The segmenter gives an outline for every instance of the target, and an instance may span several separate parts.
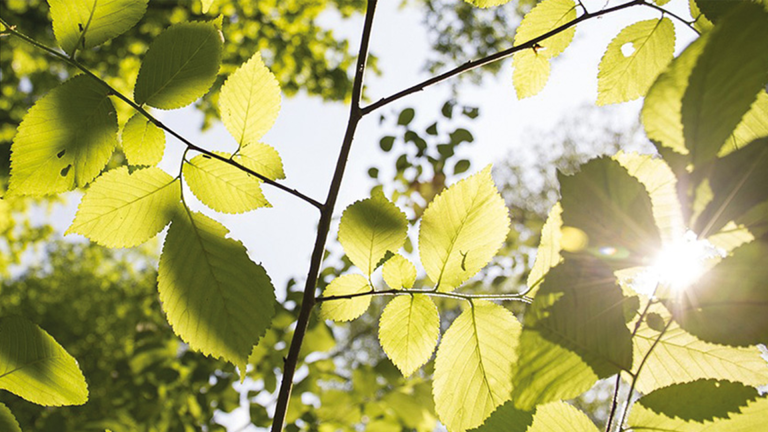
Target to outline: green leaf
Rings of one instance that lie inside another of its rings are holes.
[[[689,0],[689,6],[690,14],[694,21],[693,25],[695,29],[701,33],[705,33],[711,30],[714,25],[701,11],[697,4],[696,0]]]
[[[537,249],[535,261],[527,280],[527,287],[531,289],[536,289],[550,269],[554,267],[562,261],[561,251],[562,231],[562,207],[558,201],[551,209],[542,230],[540,243]],[[533,295],[532,291],[529,295]]]
[[[207,206],[217,211],[225,213],[242,213],[262,207],[272,207],[264,196],[260,185],[261,180],[231,165],[206,155],[198,155],[183,165],[184,178],[195,196]],[[221,152],[214,152],[219,155],[228,158],[229,154]]]
[[[765,264],[765,258],[768,254],[768,242],[756,241],[737,248],[732,255],[719,263],[694,285],[688,288],[683,297],[667,306],[682,329],[707,342],[736,346],[745,346],[768,342],[768,292],[765,288],[765,282],[768,278],[768,268]]]
[[[8,317],[0,321],[0,389],[4,389],[36,404],[47,406],[82,405],[88,400],[88,391],[87,384],[74,358],[47,333],[36,325],[20,317]]]
[[[577,15],[575,2],[571,0],[543,0],[524,16],[515,33],[514,45],[517,46],[536,38],[576,19]],[[550,59],[560,55],[570,44],[575,34],[576,27],[570,28],[544,40],[539,43],[540,47],[536,52],[545,58]]]
[[[454,175],[458,175],[463,173],[467,171],[470,167],[471,162],[469,160],[465,159],[460,159],[462,160],[457,161],[454,166],[454,172],[453,170]]]
[[[466,2],[480,8],[488,8],[497,6],[505,4],[511,0],[463,0]]]
[[[36,103],[29,111],[20,125],[11,148],[11,172],[9,193],[20,195],[43,195],[54,194],[84,186],[98,175],[107,163],[117,144],[117,118],[106,88],[84,75],[78,75],[54,89]]]
[[[379,327],[379,340],[384,351],[406,378],[429,360],[437,344],[440,328],[440,320],[437,307],[427,295],[406,295],[396,297],[388,303],[381,315]]]
[[[0,430],[8,432],[22,432],[17,421],[10,410],[7,406],[0,402]]]
[[[474,301],[472,307],[466,309],[451,325],[444,335],[436,356],[433,389],[436,411],[441,421],[450,431],[462,431],[479,426],[498,406],[509,400],[511,388],[511,368],[516,359],[515,353],[521,326],[510,311],[501,306],[485,301]]]
[[[685,154],[689,153],[684,141],[681,111],[683,95],[688,85],[690,75],[709,38],[709,34],[704,34],[692,43],[676,58],[669,65],[665,71],[660,74],[649,90],[645,99],[641,113],[641,120],[647,135],[661,151],[660,145],[669,148],[680,154]]]
[[[286,177],[280,155],[273,147],[262,143],[252,143],[241,147],[235,156],[234,160],[244,166],[272,180],[284,179]]]
[[[356,297],[349,299],[331,300],[323,301],[321,307],[321,314],[324,318],[336,321],[350,321],[355,319],[362,315],[367,309],[371,301],[371,296],[366,295]],[[336,278],[327,286],[323,292],[323,297],[341,296],[368,292],[373,290],[364,276],[357,274],[347,274]]]
[[[517,98],[522,99],[536,95],[546,86],[550,73],[550,63],[548,58],[538,53],[532,49],[527,49],[513,54],[513,63],[514,67],[513,76],[513,83],[515,87]]]
[[[399,114],[397,123],[398,125],[407,126],[414,119],[415,115],[415,110],[412,108],[405,108]]]
[[[659,331],[651,328],[643,321],[633,339],[635,364],[633,368],[636,371],[643,358],[647,357],[643,372],[639,375],[636,387],[640,392],[647,394],[654,390],[674,384],[693,381],[703,378],[712,378],[739,382],[752,386],[768,385],[768,364],[761,356],[760,350],[756,347],[740,348],[731,347],[704,342],[688,333],[672,322],[649,355],[649,351],[659,336]],[[660,306],[651,307],[667,318],[669,314]]]
[[[693,163],[699,165],[714,158],[734,131],[768,81],[768,58],[765,54],[768,50],[768,12],[760,5],[745,3],[722,20],[710,33],[709,39],[690,76],[689,82],[682,99],[682,119],[686,147],[690,150]]]
[[[639,399],[632,409],[628,422],[629,426],[636,430],[695,432],[759,432],[763,430],[768,419],[768,398],[760,397],[756,389],[727,381],[701,380],[694,382],[670,386],[655,391]]]
[[[205,14],[207,14],[213,4],[215,0],[201,0],[202,8],[202,12]]]
[[[67,233],[80,234],[106,247],[132,247],[143,243],[156,235],[170,222],[178,208],[180,197],[179,181],[158,168],[150,168],[138,170],[130,174],[125,166],[110,171],[99,177],[87,191],[82,200],[74,220]]]
[[[194,349],[208,355],[221,358],[238,366],[242,377],[245,372],[245,363],[254,346],[265,333],[274,314],[275,293],[271,281],[263,268],[250,260],[244,246],[238,241],[226,238],[228,231],[223,225],[199,213],[180,212],[174,218],[166,238],[159,264],[158,285],[162,307],[175,333]]]
[[[768,92],[763,91],[759,93],[756,101],[742,119],[736,129],[726,142],[726,143],[717,155],[721,157],[743,147],[756,139],[768,136]]]
[[[370,276],[376,268],[378,263],[383,259],[388,251],[395,253],[403,246],[407,233],[407,220],[405,215],[381,193],[374,195],[370,198],[356,202],[348,207],[342,215],[339,230],[339,240],[352,263],[362,270],[365,275]]]
[[[513,401],[510,400],[499,406],[485,421],[480,427],[470,430],[473,432],[526,432],[533,422],[533,412],[520,410],[515,407]]]
[[[509,229],[510,220],[505,203],[499,194],[492,179],[490,165],[482,171],[453,185],[437,196],[424,212],[419,233],[419,246],[421,261],[428,275],[439,291],[450,292],[474,275],[490,261],[505,240]]]
[[[222,43],[218,29],[212,23],[194,22],[174,24],[158,36],[150,46],[141,66],[134,91],[135,102],[141,105],[145,104],[162,109],[176,109],[190,104],[205,94],[215,81],[221,57]]]
[[[598,158],[581,166],[581,171],[571,176],[557,175],[561,186],[561,200],[563,225],[581,230],[587,237],[587,252],[604,259],[616,269],[645,265],[655,256],[660,244],[660,234],[655,222],[651,201],[644,186],[616,161],[606,158]]]
[[[123,33],[134,26],[143,16],[147,8],[148,0],[48,0],[52,19],[54,33],[60,46],[68,55],[72,55],[77,49],[85,50],[99,45]]]
[[[768,138],[763,138],[755,141],[743,148],[714,161],[707,171],[709,184],[713,194],[713,198],[704,209],[695,222],[694,229],[700,236],[705,237],[717,232],[730,221],[741,223],[741,219],[749,210],[768,199],[768,149]],[[763,223],[768,222],[768,214],[761,219]]]
[[[396,254],[384,263],[382,273],[384,280],[389,287],[393,289],[408,289],[413,287],[417,274],[415,266],[409,261],[399,254]]]
[[[261,138],[273,125],[277,118],[280,109],[281,95],[278,81],[264,63],[258,51],[245,63],[232,74],[222,86],[219,101],[222,121],[231,134],[241,146],[258,142]]]
[[[151,122],[145,117],[139,113],[135,113],[129,120],[124,127],[122,134],[122,147],[125,155],[130,165],[138,165],[155,166],[160,162],[163,156],[165,147],[165,132]]]
[[[598,432],[598,429],[586,414],[568,403],[557,401],[537,407],[533,420],[533,424],[527,432]]]
[[[512,396],[517,408],[529,410],[542,403],[574,397],[590,388],[597,379],[608,377],[622,370],[629,370],[632,365],[632,347],[630,331],[626,326],[623,307],[625,299],[611,270],[598,259],[585,254],[579,258],[570,255],[548,273],[524,319],[525,324],[520,341],[519,353],[520,359],[514,367],[514,388]]]
[[[629,101],[645,95],[654,80],[673,58],[675,41],[674,25],[667,17],[659,20],[654,19],[637,22],[623,29],[609,44],[600,62],[598,76],[598,105],[602,105]],[[629,49],[631,53],[623,53]]]

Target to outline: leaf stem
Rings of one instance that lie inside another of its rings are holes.
[[[668,15],[682,23],[696,33],[700,35],[701,33],[694,27],[693,22],[686,20],[672,12],[668,11],[668,10],[653,3],[647,2],[646,6],[659,11],[664,15]]]
[[[108,89],[111,95],[115,96],[130,106],[158,127],[162,129],[186,145],[188,149],[194,150],[235,167],[259,179],[267,184],[290,194],[306,202],[319,209],[322,209],[322,204],[295,189],[288,187],[250,169],[233,160],[219,155],[196,145],[172,129],[166,126],[152,115],[145,109],[123,94],[115,89],[106,82],[76,60],[67,56],[64,54],[40,43],[33,39],[17,31],[4,20],[0,16],[0,24],[4,25],[9,33],[36,47],[41,49],[58,58],[68,64],[78,69]]]
[[[418,294],[431,296],[457,299],[471,301],[475,299],[509,301],[519,301],[530,304],[533,300],[523,294],[468,294],[449,292],[438,292],[432,289],[425,290],[411,289],[390,289],[380,291],[372,290],[367,292],[324,297],[321,296],[314,299],[318,303],[328,301],[349,299],[366,296],[393,296]]]
[[[295,371],[298,366],[300,350],[308,325],[312,310],[316,304],[315,295],[318,276],[321,267],[334,209],[337,199],[357,126],[363,115],[360,105],[370,40],[377,0],[368,0],[366,10],[365,17],[355,71],[349,116],[345,133],[327,198],[324,204],[319,207],[321,213],[313,252],[303,294],[302,303],[288,354],[285,360],[284,371],[279,392],[271,432],[280,432],[283,427],[292,389]]]

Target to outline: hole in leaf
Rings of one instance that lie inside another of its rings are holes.
[[[62,177],[66,177],[68,174],[72,166],[71,163],[61,170],[60,174]]]
[[[622,54],[626,57],[630,57],[635,51],[634,45],[632,43],[628,42],[621,46],[621,50]]]
[[[58,154],[57,152],[57,157],[60,159],[65,155],[66,151],[66,149],[61,150]]]

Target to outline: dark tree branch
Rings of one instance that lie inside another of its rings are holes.
[[[512,301],[519,301],[530,304],[533,300],[523,294],[466,294],[451,292],[440,292],[433,290],[399,289],[380,290],[379,291],[373,290],[365,292],[343,295],[323,297],[318,297],[314,300],[318,303],[328,301],[349,299],[366,296],[388,296],[411,295],[417,294],[438,297],[443,297],[470,301],[473,300],[489,300]]]

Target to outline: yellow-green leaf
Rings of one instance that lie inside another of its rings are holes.
[[[440,330],[439,314],[436,305],[427,295],[407,295],[396,297],[388,303],[381,316],[379,327],[379,339],[383,350],[405,377],[409,376],[421,366],[429,360],[436,346]]]
[[[99,174],[108,161],[117,144],[117,119],[114,107],[108,97],[108,90],[87,76],[80,74],[54,89],[36,103],[27,114],[19,127],[11,148],[11,172],[9,193],[21,195],[45,195],[58,193],[84,186]]]
[[[321,313],[324,318],[336,321],[350,321],[355,319],[362,315],[367,309],[371,301],[371,296],[366,295],[347,299],[331,300],[323,301],[321,307]],[[364,276],[357,274],[348,274],[336,278],[327,286],[323,292],[323,297],[341,296],[368,292],[372,289]]]
[[[527,49],[513,54],[513,83],[515,87],[517,98],[521,99],[533,96],[537,94],[546,86],[550,73],[550,63],[548,58],[542,55],[533,49]]]
[[[271,146],[261,143],[252,143],[241,147],[235,155],[234,160],[244,166],[272,180],[284,179],[285,175],[282,161],[278,152]]]
[[[758,94],[757,99],[750,109],[744,116],[734,132],[728,139],[718,155],[720,158],[732,152],[741,148],[756,139],[768,136],[768,92],[763,91]]]
[[[99,177],[87,191],[82,200],[75,218],[67,233],[81,234],[95,242],[108,247],[132,247],[147,241],[161,231],[171,220],[178,207],[180,199],[179,181],[158,168],[147,168],[130,173],[125,166],[110,171]]]
[[[478,272],[491,260],[505,240],[509,229],[510,220],[505,203],[499,194],[491,176],[490,166],[482,171],[451,186],[436,197],[424,212],[419,233],[419,246],[421,261],[429,277],[440,291],[447,292],[452,291]]]
[[[145,104],[162,109],[176,109],[190,104],[205,94],[215,81],[218,72],[222,48],[222,42],[219,31],[213,23],[195,22],[186,22],[171,26],[157,37],[150,46],[141,66],[134,91],[135,102],[141,105]]]
[[[464,1],[473,5],[480,8],[488,8],[497,6],[505,4],[511,0],[464,0]]]
[[[17,421],[10,410],[7,406],[0,402],[0,430],[8,432],[22,432]]]
[[[36,404],[47,406],[82,405],[88,400],[88,390],[86,381],[78,366],[77,361],[46,332],[36,325],[20,317],[9,317],[0,321],[0,389],[4,389]]]
[[[598,429],[586,414],[573,406],[567,403],[560,401],[556,401],[537,407],[533,419],[533,425],[525,432],[598,432]]]
[[[228,130],[240,145],[255,144],[273,126],[280,109],[281,97],[279,83],[271,72],[262,61],[261,55],[257,52],[228,78],[222,87],[219,102],[222,121]]]
[[[226,238],[228,231],[223,225],[199,213],[190,213],[181,211],[174,218],[166,238],[159,264],[158,285],[162,307],[173,329],[191,348],[211,356],[223,358],[239,367],[243,377],[246,361],[254,346],[265,333],[274,314],[275,293],[271,281],[263,268],[249,259],[246,249],[239,241]]]
[[[512,376],[512,364],[515,363],[517,344],[521,329],[520,325],[511,312],[503,307],[487,301],[475,301],[473,306],[465,310],[451,325],[443,337],[436,356],[433,389],[436,411],[441,421],[452,431],[464,431],[481,425],[494,409],[510,399]]]
[[[666,17],[659,20],[654,19],[637,22],[623,29],[610,43],[600,62],[598,76],[598,93],[597,104],[602,105],[629,101],[645,95],[647,91],[657,76],[673,58],[675,41],[674,24]]]
[[[215,0],[201,0],[202,8],[202,12],[207,14],[213,4]]]
[[[48,0],[52,19],[54,33],[59,44],[64,51],[71,56],[76,49],[84,50],[97,46],[123,33],[135,25],[142,17],[146,11],[148,0]]]
[[[561,233],[562,223],[562,207],[558,201],[552,208],[542,229],[540,244],[537,249],[535,261],[527,280],[527,286],[531,289],[537,288],[542,281],[547,272],[562,261],[562,257],[560,253],[561,249],[562,231]]]
[[[514,46],[520,45],[549,32],[577,18],[576,5],[573,0],[544,0],[539,3],[529,12],[524,17],[517,29],[515,35]],[[574,26],[544,40],[538,44],[541,48],[537,49],[538,53],[545,58],[550,59],[559,55],[566,49],[573,39],[576,30]]]
[[[261,187],[261,180],[231,165],[206,155],[199,155],[184,164],[183,171],[184,177],[191,190],[197,198],[207,206],[217,211],[225,213],[240,213],[253,210],[262,207],[272,207],[264,196]],[[221,152],[215,153],[227,158],[231,155]]]
[[[138,165],[155,166],[160,162],[163,156],[165,147],[165,132],[151,122],[145,117],[139,113],[135,113],[129,120],[124,127],[122,134],[122,147],[125,155],[130,165]]]
[[[389,287],[393,289],[412,288],[416,278],[417,274],[415,266],[408,260],[401,255],[397,254],[386,261],[383,266],[382,273],[384,280]]]
[[[407,233],[407,220],[405,214],[400,210],[382,194],[378,193],[367,199],[356,202],[348,207],[342,215],[339,230],[339,240],[351,261],[366,275],[370,275],[375,270],[377,265],[385,256],[388,251],[395,253],[403,246]]]

